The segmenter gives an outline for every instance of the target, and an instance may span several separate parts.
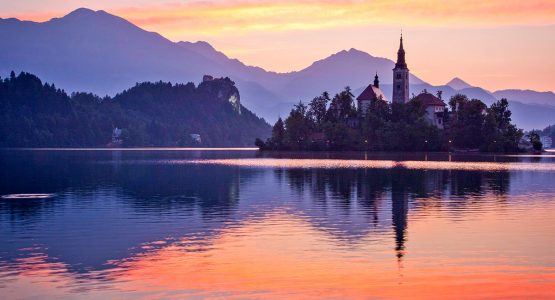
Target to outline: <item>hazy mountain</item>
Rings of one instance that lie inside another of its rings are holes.
[[[448,86],[449,86],[456,90],[461,90],[469,88],[470,88],[474,87],[472,86],[466,82],[461,79],[457,77],[454,78],[445,85]]]
[[[202,74],[216,71],[219,67],[216,63],[195,52],[175,46],[175,44],[156,33],[147,32],[121,18],[109,14],[103,11],[96,12],[86,9],[79,9],[62,18],[54,19],[44,23],[22,22],[14,19],[0,20],[0,38],[9,50],[0,53],[0,68],[4,74],[12,69],[30,71],[51,82],[59,83],[62,87],[71,91],[79,90],[83,91],[87,90],[101,94],[114,94],[139,81],[153,81],[157,80],[174,81],[180,77],[184,82],[193,79],[198,80]]]
[[[394,62],[386,58],[374,57],[367,53],[355,49],[351,49],[347,51],[341,51],[326,58],[315,62],[308,67],[300,71],[285,74],[289,79],[285,86],[280,87],[285,95],[291,97],[295,96],[300,99],[310,99],[324,91],[332,93],[338,92],[347,86],[354,88],[366,86],[374,80],[375,73],[377,72],[379,76],[381,84],[392,84],[392,70],[394,67]],[[411,74],[410,81],[414,84],[423,83],[423,81]]]
[[[277,99],[257,83],[243,80],[241,76],[234,76],[245,72],[237,67],[237,63],[230,60],[225,60],[226,65],[219,65],[223,58],[217,59],[206,50],[204,55],[199,53],[202,45],[190,48],[178,45],[155,33],[145,31],[125,20],[102,11],[94,11],[86,9],[79,9],[61,18],[57,18],[43,23],[25,22],[14,19],[0,19],[0,38],[10,51],[0,51],[0,72],[7,75],[11,70],[32,72],[49,82],[54,82],[69,91],[88,91],[103,95],[107,94],[112,95],[138,82],[149,81],[198,82],[205,73],[218,77],[225,76],[233,77],[244,96],[244,104],[257,112],[274,105]],[[253,68],[248,68],[255,78],[257,74],[252,73]],[[260,99],[254,99],[260,94]]]
[[[386,58],[377,57],[355,49],[341,51],[314,63],[302,70],[288,73],[269,72],[261,68],[247,65],[236,59],[232,59],[205,42],[173,42],[156,33],[146,31],[123,19],[105,12],[79,9],[61,18],[57,18],[41,23],[22,21],[15,19],[0,19],[0,39],[4,46],[0,54],[0,74],[5,77],[11,70],[32,72],[48,82],[53,82],[68,91],[88,91],[102,95],[112,95],[138,82],[159,80],[179,83],[196,82],[206,74],[218,77],[230,77],[241,92],[242,103],[257,114],[272,122],[279,116],[286,116],[289,112],[292,104],[300,100],[307,101],[325,91],[336,93],[348,85],[356,92],[371,83],[376,72],[380,78],[381,86],[386,95],[391,95],[393,61]],[[554,93],[541,93],[530,91],[499,91],[494,94],[478,87],[473,87],[459,78],[453,79],[445,86],[433,86],[411,74],[410,94],[418,94],[424,89],[434,93],[442,89],[444,100],[457,93],[463,93],[472,98],[478,98],[489,104],[502,96],[523,103],[551,103]],[[518,125],[527,128],[539,119],[527,114],[535,109],[522,110],[522,122]],[[520,111],[515,108],[514,115],[519,117]],[[545,126],[555,120],[545,120]]]
[[[555,106],[536,104],[527,104],[516,101],[509,101],[509,105],[512,112],[512,121],[516,124],[521,128],[528,130],[535,129],[543,129],[549,125],[555,123]]]
[[[510,100],[518,101],[524,103],[530,103],[543,104],[555,106],[555,93],[551,92],[540,92],[529,90],[525,90],[510,89],[506,90],[500,90],[493,93],[493,95],[499,99],[502,98],[506,98]]]

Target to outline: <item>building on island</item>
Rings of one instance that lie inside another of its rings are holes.
[[[440,99],[424,90],[423,92],[410,101],[418,102],[425,110],[425,116],[429,123],[440,129],[444,129],[444,119],[446,104]]]
[[[392,103],[407,103],[409,99],[409,70],[405,58],[405,52],[403,46],[403,38],[401,34],[400,43],[400,47],[397,54],[397,61],[393,70],[393,88]]]
[[[409,102],[409,77],[410,73],[405,58],[405,51],[403,45],[403,38],[401,34],[399,49],[397,53],[397,61],[393,70],[392,103],[398,103],[403,104]],[[444,119],[446,104],[440,99],[424,90],[423,92],[411,100],[419,103],[425,110],[425,116],[431,125],[441,129],[445,128]],[[372,110],[372,103],[378,100],[388,101],[383,92],[380,88],[378,74],[376,73],[373,84],[370,84],[357,98],[358,109],[360,118],[364,118],[370,108]]]
[[[372,102],[378,101],[388,101],[385,95],[379,86],[379,80],[377,72],[375,78],[373,84],[371,84],[356,98],[360,115],[363,117],[365,116],[367,111],[370,109]]]

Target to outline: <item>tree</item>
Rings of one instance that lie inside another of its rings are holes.
[[[324,92],[321,96],[315,97],[309,104],[308,111],[308,115],[313,121],[317,130],[321,130],[323,123],[325,119],[327,108],[328,103],[331,101],[328,93]]]
[[[331,101],[330,106],[326,114],[326,120],[333,122],[347,122],[348,118],[356,115],[356,111],[354,103],[354,96],[351,92],[350,87],[346,87],[343,91],[335,95]]]
[[[285,141],[285,127],[281,117],[280,117],[273,127],[272,130],[272,134],[270,142],[270,144],[279,149],[283,148]]]
[[[531,143],[534,150],[537,151],[541,151],[543,147],[539,134],[537,132],[533,131],[528,135],[530,143]]]
[[[265,150],[267,146],[265,142],[261,139],[260,138],[256,138],[254,143],[256,147],[257,147],[261,150]]]
[[[511,124],[511,117],[512,113],[509,109],[509,104],[506,99],[502,99],[492,104],[489,108],[488,107],[482,132],[483,139],[481,150],[493,152],[514,152],[518,151],[518,144],[523,135],[522,130],[518,129],[514,124]]]
[[[482,145],[483,139],[481,132],[484,124],[485,116],[484,112],[486,111],[487,107],[482,101],[475,99],[469,100],[465,95],[455,95],[450,99],[449,104],[452,110],[453,114],[451,126],[452,138],[455,146],[462,148],[469,148],[474,149],[478,148]]]
[[[307,138],[311,130],[310,123],[306,115],[307,111],[307,107],[300,101],[299,104],[295,105],[287,119],[285,121],[285,125],[286,131],[285,138],[288,145],[295,149],[301,149],[303,144],[307,142]]]
[[[442,99],[442,94],[443,94],[442,90],[438,90],[436,93],[437,99],[438,97],[441,101]]]

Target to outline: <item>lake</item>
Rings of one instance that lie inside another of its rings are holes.
[[[335,299],[339,298],[372,299],[462,299],[555,298],[555,154],[506,156],[435,153],[262,153],[252,150],[137,149],[129,150],[0,150],[0,299],[223,298]]]

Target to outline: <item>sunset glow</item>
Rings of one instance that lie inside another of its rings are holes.
[[[499,299],[527,297],[533,294],[538,298],[548,297],[555,286],[555,268],[525,265],[519,266],[513,265],[504,257],[488,258],[477,254],[470,260],[447,256],[431,258],[418,256],[428,245],[430,235],[438,238],[450,236],[449,221],[426,218],[410,225],[415,229],[409,233],[415,242],[409,244],[409,256],[402,261],[398,261],[391,253],[384,236],[379,238],[382,243],[372,243],[374,232],[363,238],[365,245],[353,246],[351,255],[345,256],[341,245],[334,236],[316,228],[305,218],[281,211],[275,211],[259,219],[246,221],[241,226],[221,231],[206,247],[199,248],[195,240],[182,239],[173,244],[157,241],[143,245],[143,249],[154,249],[123,261],[111,261],[109,265],[114,265],[118,268],[106,274],[99,272],[89,274],[91,279],[103,278],[92,282],[90,287],[106,285],[106,289],[96,289],[89,291],[93,297],[114,297],[118,293],[130,296],[141,295],[150,299],[164,298],[168,296],[167,291],[174,291],[171,297],[230,298],[260,297],[275,299],[300,296],[304,299],[337,298],[361,299],[366,297],[405,299],[429,299],[439,295],[444,299]],[[43,276],[54,276],[52,281],[60,285],[70,287],[76,285],[80,279],[71,274],[63,264],[49,262],[47,255],[40,255],[35,258],[22,260],[21,264],[33,267],[20,274],[15,286],[32,285],[36,288],[25,292],[19,296],[34,296],[44,292],[62,295],[64,291],[42,280]],[[498,235],[505,231],[503,225],[487,223],[488,214],[478,218],[489,227],[487,232]],[[529,220],[547,214],[540,211],[530,211]],[[294,229],[287,234],[274,230],[277,223],[279,227]],[[308,260],[305,254],[315,249],[322,249]],[[476,246],[489,243],[484,241],[474,241]],[[538,251],[539,260],[548,253]],[[495,249],[502,249],[504,245],[492,244]],[[110,282],[119,284],[117,289],[112,289]],[[441,245],[440,248],[448,249],[450,245]],[[233,245],[242,245],[235,251]]]
[[[127,19],[148,30],[157,32],[172,40],[206,40],[228,55],[249,64],[280,72],[298,70],[337,51],[354,47],[376,56],[394,58],[396,45],[395,40],[402,27],[407,34],[408,61],[413,73],[434,84],[443,84],[457,75],[471,83],[493,90],[512,87],[542,90],[555,90],[554,82],[549,75],[555,68],[555,64],[548,56],[555,51],[555,2],[542,0],[524,1],[440,1],[436,0],[420,1],[331,1],[274,1],[117,1],[92,1],[26,1],[4,5],[0,17],[15,17],[28,20],[42,21],[61,16],[80,6],[104,10]],[[521,57],[525,51],[528,56],[527,60]],[[289,54],[283,57],[284,50]]]

